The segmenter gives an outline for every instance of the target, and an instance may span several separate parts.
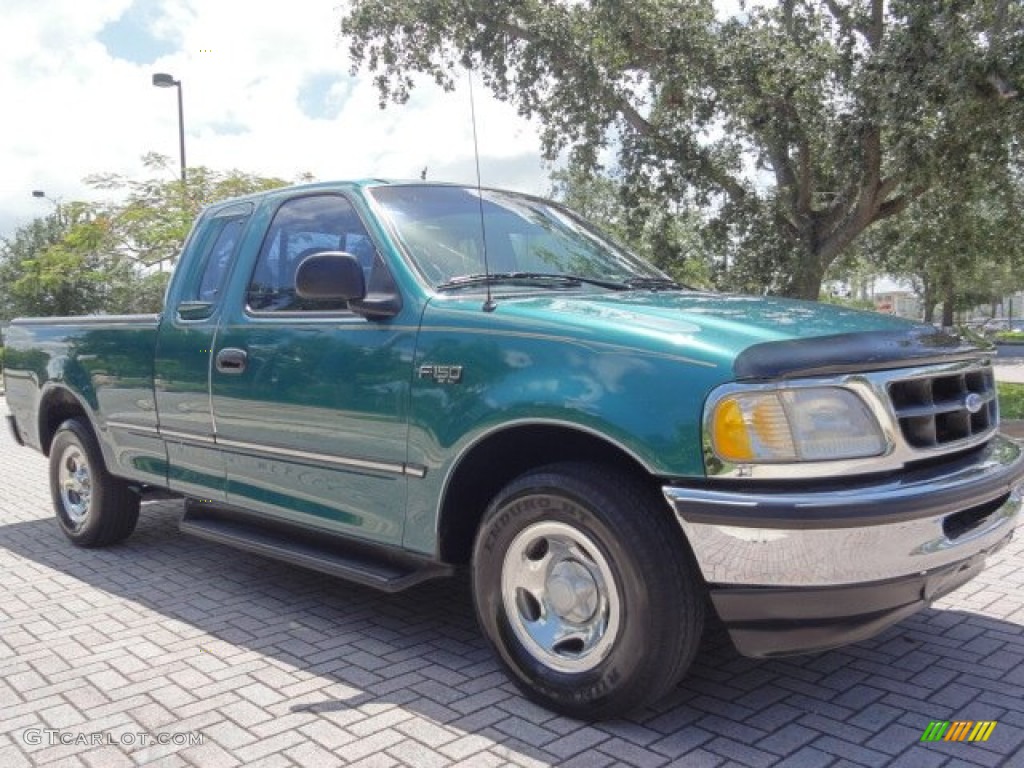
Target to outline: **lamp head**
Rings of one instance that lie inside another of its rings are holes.
[[[179,81],[175,80],[172,75],[164,73],[156,73],[152,75],[152,84],[155,86],[164,88],[173,87],[179,84]]]

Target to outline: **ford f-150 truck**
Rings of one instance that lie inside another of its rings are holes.
[[[479,624],[510,676],[534,699],[560,712],[589,718],[615,715],[660,697],[679,682],[692,660],[708,610],[716,613],[741,653],[756,657],[816,651],[867,638],[963,584],[1008,540],[1017,522],[1024,462],[1019,445],[1001,436],[990,353],[932,327],[829,305],[688,290],[612,242],[562,206],[522,194],[450,185],[372,181],[297,186],[212,205],[201,214],[186,243],[159,316],[20,319],[10,326],[5,379],[14,438],[48,455],[57,522],[72,542],[85,548],[113,544],[131,534],[146,494],[181,495],[183,531],[392,591],[469,566]]]

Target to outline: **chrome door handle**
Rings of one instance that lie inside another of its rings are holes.
[[[239,374],[245,371],[247,360],[247,354],[245,350],[234,348],[224,348],[217,353],[215,361],[217,371],[227,374]]]

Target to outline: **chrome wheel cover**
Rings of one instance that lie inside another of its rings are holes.
[[[607,561],[593,541],[578,529],[560,522],[544,521],[529,526],[515,537],[505,554],[501,574],[501,587],[504,610],[513,631],[532,656],[545,665],[558,671],[578,673],[593,669],[607,656],[618,633],[621,619],[621,602],[613,575]]]
[[[58,483],[62,507],[74,528],[80,528],[88,517],[92,493],[91,472],[83,450],[78,445],[68,445],[61,454],[58,473]]]

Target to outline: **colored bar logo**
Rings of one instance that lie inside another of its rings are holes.
[[[948,741],[957,741],[984,742],[988,740],[998,721],[932,721],[924,731],[920,741],[925,742]]]

